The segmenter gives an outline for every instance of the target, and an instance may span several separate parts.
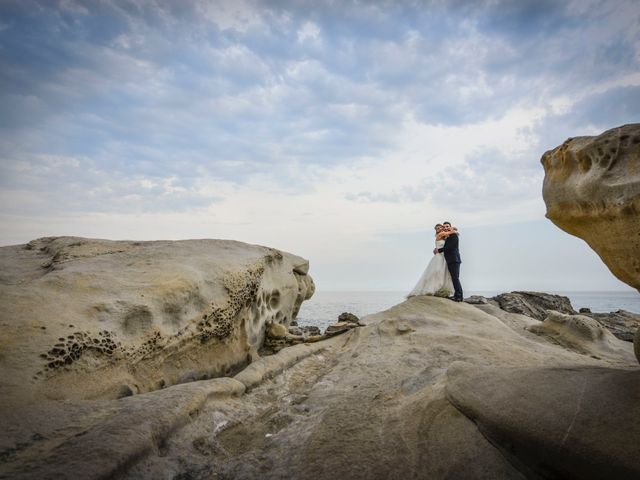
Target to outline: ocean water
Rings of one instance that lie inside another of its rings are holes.
[[[405,292],[363,291],[357,292],[317,291],[311,299],[303,303],[297,318],[299,325],[314,325],[323,329],[336,321],[338,316],[343,312],[350,312],[360,317],[387,309],[405,300]],[[628,292],[549,292],[569,297],[575,310],[585,307],[590,308],[594,312],[611,312],[621,309],[640,314],[640,294],[632,291]],[[491,297],[503,292],[484,292],[468,292],[468,296],[473,295],[481,295],[487,297]]]

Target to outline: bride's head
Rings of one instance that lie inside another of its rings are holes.
[[[444,228],[442,224],[436,224],[434,228],[435,230],[436,235],[443,231]]]

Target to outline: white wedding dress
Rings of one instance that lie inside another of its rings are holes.
[[[438,292],[442,295],[451,295],[454,289],[450,273],[445,259],[443,253],[436,253],[431,260],[414,288],[407,296],[407,298],[420,295],[433,295]],[[442,248],[445,242],[444,240],[439,240],[435,242],[437,248]]]

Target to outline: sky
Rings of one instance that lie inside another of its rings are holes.
[[[541,155],[570,137],[595,134],[640,119],[640,2],[634,0],[341,1],[1,0],[0,9],[0,245],[20,244],[42,236],[65,235],[117,239],[225,238],[275,247],[308,258],[319,290],[411,290],[431,256],[434,223],[449,220],[460,228],[461,278],[465,290],[632,290],[613,277],[594,252],[581,240],[562,232],[543,216]]]

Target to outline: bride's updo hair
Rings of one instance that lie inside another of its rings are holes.
[[[439,223],[435,225],[434,228],[435,229],[439,227],[443,227],[443,225]]]

